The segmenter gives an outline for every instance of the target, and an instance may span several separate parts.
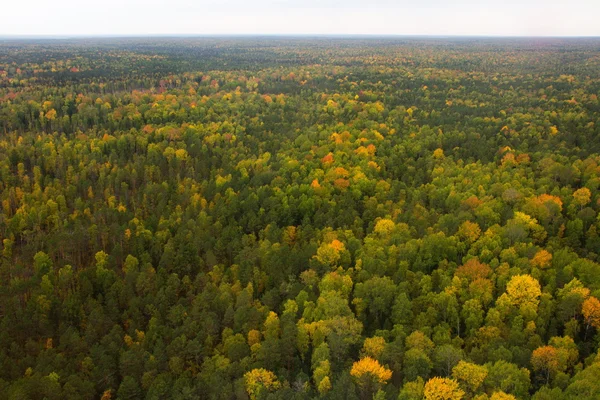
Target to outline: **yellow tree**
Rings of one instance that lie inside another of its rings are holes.
[[[577,190],[573,193],[573,197],[576,204],[578,204],[581,208],[589,203],[591,199],[591,192],[588,188],[584,187]]]
[[[582,305],[582,312],[588,327],[589,326],[592,326],[600,330],[600,300],[594,297],[590,297],[584,301]]]
[[[462,360],[452,369],[452,376],[460,382],[463,382],[465,387],[472,393],[475,394],[478,389],[484,381],[488,374],[487,369],[483,366],[471,363]]]
[[[374,232],[380,236],[383,237],[388,237],[395,228],[395,224],[392,220],[388,219],[380,219],[376,224],[374,228]]]
[[[384,367],[376,360],[370,357],[365,357],[354,363],[350,372],[365,399],[370,397],[374,393],[392,377],[392,371]]]
[[[385,340],[383,337],[375,336],[371,338],[366,338],[363,345],[362,353],[375,359],[378,359],[382,353],[385,347]]]
[[[516,397],[512,395],[506,393],[502,391],[500,391],[492,394],[492,395],[490,398],[490,400],[516,400]]]
[[[317,255],[313,256],[316,260],[325,265],[333,266],[340,258],[340,252],[344,251],[345,247],[343,243],[336,239],[335,238],[332,242],[328,243],[323,243],[317,250]]]
[[[541,295],[541,288],[539,283],[536,279],[529,275],[516,275],[518,276],[513,276],[507,285],[507,292],[510,302],[514,305],[520,307],[527,306],[531,306],[536,310],[539,303],[539,298]]]
[[[314,369],[313,376],[315,382],[318,390],[321,395],[323,395],[331,389],[331,384],[329,376],[330,372],[330,364],[329,360],[324,360],[319,362],[318,366]]]
[[[328,376],[325,376],[320,382],[318,385],[317,389],[320,395],[321,394],[322,395],[329,391],[331,388],[332,387],[330,379]]]
[[[272,391],[277,389],[281,386],[274,373],[262,368],[254,369],[248,372],[244,376],[245,387],[250,399],[254,400],[258,398],[259,394],[265,391]]]
[[[460,388],[458,383],[456,380],[448,378],[434,377],[425,384],[424,393],[425,400],[459,400],[463,399],[465,392]]]
[[[539,250],[535,255],[531,261],[532,266],[542,269],[546,268],[551,265],[550,264],[552,260],[552,254],[545,250]]]
[[[468,221],[464,221],[460,226],[457,233],[458,236],[469,244],[474,242],[478,239],[481,234],[481,230],[478,224],[474,222]]]
[[[56,110],[52,109],[51,109],[45,114],[45,118],[49,120],[50,121],[52,121],[56,119],[57,114]]]

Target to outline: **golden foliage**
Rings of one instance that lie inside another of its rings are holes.
[[[56,110],[52,109],[51,109],[45,114],[45,118],[52,121],[56,119],[57,114]]]
[[[584,284],[576,278],[573,278],[570,282],[566,284],[563,288],[558,290],[558,298],[562,299],[568,296],[576,296],[580,297],[581,301],[582,301],[588,298],[590,294],[590,290],[582,285]]]
[[[443,159],[444,157],[444,153],[443,149],[439,148],[433,152],[433,158],[436,159]]]
[[[332,133],[331,137],[329,138],[337,144],[342,144],[344,140],[342,137],[343,136],[338,133]]]
[[[125,342],[127,346],[131,347],[134,343],[132,337],[128,335],[125,335],[124,338],[124,342]]]
[[[324,394],[330,390],[332,386],[330,380],[331,379],[327,376],[326,376],[319,382],[317,390],[320,392],[318,393],[322,395]]]
[[[274,373],[263,368],[254,369],[244,374],[244,381],[246,390],[249,396],[252,400],[256,399],[259,393],[263,390],[272,391],[277,389],[281,386]]]
[[[297,234],[297,228],[294,226],[289,226],[284,229],[284,230],[282,234],[282,240],[289,246],[294,246],[292,245],[296,242]]]
[[[376,224],[374,228],[374,232],[379,235],[384,236],[388,236],[395,228],[395,224],[392,220],[388,219],[380,219]]]
[[[341,258],[339,253],[345,249],[344,245],[340,240],[335,239],[330,243],[323,243],[317,250],[317,254],[313,257],[321,263],[327,265],[333,265]]]
[[[350,373],[354,378],[356,378],[359,385],[363,385],[367,384],[365,381],[373,380],[378,383],[382,384],[389,380],[392,375],[392,371],[384,367],[376,360],[370,357],[365,357],[353,364]]]
[[[460,238],[468,242],[468,243],[472,243],[476,241],[479,237],[481,233],[481,229],[477,223],[468,221],[464,221],[460,226],[457,233]]]
[[[492,395],[490,398],[490,400],[516,400],[516,397],[512,395],[506,393],[502,391],[500,391],[492,394]]]
[[[557,205],[560,211],[562,211],[563,202],[562,201],[559,197],[547,194],[543,194],[534,199],[534,202],[539,203],[537,204],[543,205],[547,203],[547,202],[551,202]]]
[[[266,338],[275,338],[279,336],[280,327],[279,325],[280,323],[278,315],[272,311],[268,314],[264,324],[264,333],[263,333]]]
[[[529,228],[531,228],[535,226],[537,226],[538,222],[536,219],[527,214],[518,211],[514,213],[514,218],[517,222],[521,223]]]
[[[260,339],[261,335],[259,331],[255,329],[249,331],[247,337],[247,341],[249,346],[254,346],[252,345],[256,344],[260,343]]]
[[[559,367],[559,354],[558,349],[553,346],[544,346],[540,347],[533,351],[531,359],[531,363],[535,371],[546,371],[549,373],[557,371]]]
[[[515,157],[513,153],[506,153],[502,159],[501,162],[502,166],[511,166],[516,164],[516,162]]]
[[[368,164],[369,168],[375,169],[375,170],[379,171],[380,169],[379,165],[375,162],[373,161],[369,161]]]
[[[465,393],[459,386],[458,382],[452,379],[448,378],[434,377],[425,383],[424,392],[424,396],[426,400],[460,400],[464,398]]]
[[[360,146],[354,151],[357,155],[362,156],[369,156],[369,153],[366,147],[362,146]]]
[[[529,305],[537,307],[541,293],[541,288],[538,280],[529,275],[525,274],[526,275],[518,275],[512,277],[507,286],[507,292],[509,299],[513,305],[520,306],[527,306]]]
[[[538,251],[535,255],[531,261],[532,266],[542,269],[546,268],[551,265],[550,264],[552,260],[552,254],[547,251],[542,249],[543,250]]]
[[[334,171],[335,175],[339,176],[340,177],[348,177],[349,175],[349,173],[345,168],[341,167],[336,167]]]
[[[584,187],[577,190],[573,193],[573,197],[576,203],[582,207],[589,203],[591,199],[591,192],[588,188]]]
[[[600,329],[600,301],[595,297],[590,297],[584,301],[582,307],[582,312],[587,323],[593,326],[597,329]]]
[[[481,385],[484,381],[488,374],[487,369],[483,366],[471,363],[462,360],[452,369],[452,376],[460,382],[464,382],[467,388],[472,392],[476,392]]]
[[[385,340],[383,337],[375,336],[371,338],[366,338],[364,342],[362,352],[366,355],[374,358],[375,359],[379,358],[383,351],[385,347]]]

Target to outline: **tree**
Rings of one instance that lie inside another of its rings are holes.
[[[385,348],[386,343],[384,338],[377,336],[365,339],[361,353],[372,358],[378,360]]]
[[[573,197],[576,204],[577,204],[582,208],[590,202],[591,198],[591,192],[588,188],[584,187],[577,190],[573,193]]]
[[[481,234],[481,230],[479,225],[477,223],[469,221],[464,221],[460,226],[457,233],[458,236],[469,244],[471,244],[477,240]]]
[[[506,289],[510,302],[517,307],[523,307],[523,306],[535,308],[536,310],[539,303],[539,298],[541,295],[541,288],[539,283],[536,279],[529,275],[518,275],[512,277],[508,283]]]
[[[531,261],[532,266],[542,269],[544,269],[550,266],[552,259],[552,254],[547,251],[543,249],[539,251],[535,254],[535,255]]]
[[[420,331],[415,331],[406,338],[405,343],[407,350],[404,354],[404,366],[403,370],[405,379],[409,381],[416,380],[419,376],[424,377],[428,377],[431,371],[433,364],[430,357],[433,355],[434,343]]]
[[[390,379],[392,375],[392,371],[384,367],[376,360],[370,357],[365,357],[353,364],[350,373],[363,394],[363,397],[366,398],[377,391],[378,389]]]
[[[263,368],[257,368],[259,369],[254,369],[244,374],[244,382],[247,393],[252,400],[258,399],[261,394],[265,391],[269,392],[279,388],[280,384],[274,373]]]
[[[510,394],[500,391],[496,392],[494,392],[490,398],[490,400],[516,400],[516,397]]]
[[[405,378],[410,381],[418,378],[419,377],[429,377],[433,364],[429,355],[424,351],[418,348],[411,348],[404,353],[404,366],[403,370]]]
[[[434,377],[427,381],[424,388],[424,398],[427,400],[460,400],[464,398],[465,393],[459,386],[458,382],[449,378]]]
[[[320,394],[323,395],[331,388],[331,382],[329,377],[331,368],[329,359],[330,357],[329,347],[327,343],[323,342],[318,347],[314,349],[311,361],[311,365],[313,372],[313,379]]]
[[[375,224],[374,231],[377,235],[378,235],[383,238],[387,238],[393,231],[395,228],[395,224],[392,220],[388,219],[381,219]]]
[[[480,388],[488,374],[487,369],[483,366],[471,363],[462,360],[452,369],[452,377],[459,381],[464,383],[465,386],[471,394],[475,394],[479,388]]]
[[[544,346],[540,347],[533,351],[531,359],[531,363],[535,371],[539,371],[543,374],[547,384],[549,381],[551,376],[558,372],[561,366],[560,364],[559,353],[558,349],[552,346]]]
[[[501,360],[491,364],[492,363],[486,364],[488,371],[488,375],[485,380],[484,385],[492,391],[496,391],[500,390],[509,394],[511,394],[518,398],[523,398],[529,395],[530,381],[530,371],[524,368],[520,368],[514,364]]]
[[[400,392],[397,400],[422,400],[424,395],[424,384],[423,378],[419,377],[414,381],[405,383]]]
[[[340,241],[335,239],[329,243],[324,243],[317,249],[317,253],[314,257],[318,262],[326,266],[334,266],[339,260],[341,256],[340,253],[345,250],[345,245]]]
[[[376,326],[382,324],[390,310],[396,294],[396,286],[390,277],[380,277],[376,276],[364,282],[359,283],[355,285],[354,296],[353,303],[357,305],[357,315],[362,316],[364,310],[367,312],[363,321],[367,322],[371,322]]]
[[[600,381],[597,376],[600,376],[600,362],[596,356],[596,361],[579,372],[575,375],[568,386],[565,391],[565,398],[569,399],[590,400],[597,399],[600,394]]]
[[[594,297],[589,297],[583,302],[582,307],[582,313],[584,317],[585,321],[588,326],[592,326],[600,330],[600,300]]]
[[[470,282],[475,281],[479,279],[486,279],[490,275],[492,271],[488,264],[481,263],[478,258],[471,258],[456,270],[455,275],[460,278],[467,278]]]
[[[526,42],[362,40],[325,41],[306,38],[294,42],[228,39],[26,42],[0,41],[0,398],[57,400],[109,398],[304,399],[424,399],[425,383],[434,376],[464,392],[464,399],[600,400],[597,347],[600,303],[600,156],[599,47],[595,41],[552,41],[541,47]],[[351,376],[354,361],[372,359],[372,370]]]
[[[433,154],[433,158],[436,159],[443,159],[444,157],[444,153],[443,149],[439,148],[435,150],[434,150]]]
[[[330,365],[329,360],[324,360],[319,362],[318,366],[314,370],[313,375],[315,383],[320,395],[324,395],[328,391],[331,389],[331,383],[329,375],[330,373]]]
[[[445,376],[449,376],[454,368],[463,357],[463,353],[461,349],[457,349],[457,348],[449,344],[445,344],[435,348],[434,353],[434,358],[437,371],[445,375]]]
[[[33,265],[36,275],[41,278],[45,274],[49,273],[53,266],[53,263],[50,257],[45,253],[40,251],[36,253],[34,257],[34,261]]]
[[[117,399],[142,399],[142,393],[140,388],[138,384],[132,376],[126,376],[121,383],[117,392]]]

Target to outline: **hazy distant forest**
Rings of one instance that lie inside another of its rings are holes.
[[[0,399],[181,399],[540,400],[600,400],[600,39],[214,38],[0,40]]]

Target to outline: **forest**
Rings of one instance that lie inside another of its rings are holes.
[[[231,37],[181,38],[0,39],[0,400],[143,399],[277,400],[327,399],[376,400],[598,400],[600,392],[600,39],[520,38]]]

